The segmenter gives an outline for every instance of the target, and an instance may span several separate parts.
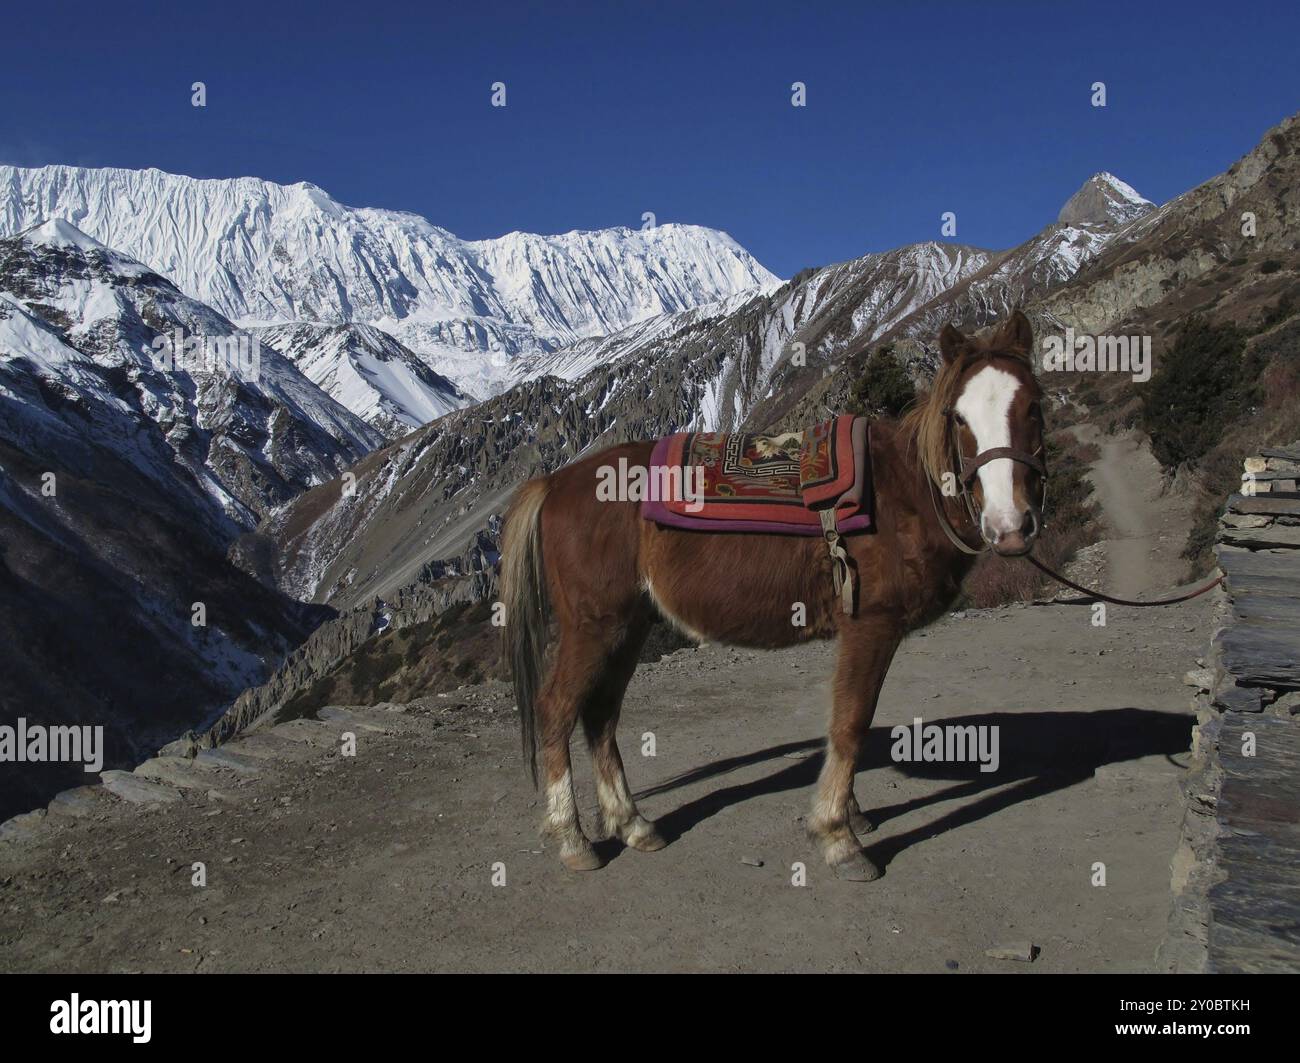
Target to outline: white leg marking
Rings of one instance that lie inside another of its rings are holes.
[[[561,834],[577,829],[577,817],[576,800],[570,771],[566,771],[560,779],[549,784],[546,791],[547,803],[546,826],[550,831]]]

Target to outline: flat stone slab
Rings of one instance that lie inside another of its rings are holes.
[[[1293,481],[1297,479],[1300,474],[1296,469],[1272,469],[1255,472],[1243,477],[1243,482],[1253,481],[1258,482]]]
[[[133,774],[148,779],[178,788],[206,790],[210,788],[213,781],[211,774],[194,767],[193,761],[187,758],[168,756],[150,759],[135,767]]]
[[[1256,550],[1220,543],[1214,548],[1218,563],[1226,577],[1227,590],[1235,596],[1239,592],[1287,597],[1300,600],[1300,551],[1282,550]]]
[[[374,733],[381,733],[393,730],[393,725],[368,715],[363,715],[336,707],[325,707],[318,711],[317,718],[335,727],[339,735],[346,730],[362,730]]]
[[[1237,514],[1260,514],[1281,515],[1286,514],[1300,516],[1300,499],[1274,497],[1270,495],[1253,495],[1233,494],[1228,501],[1226,511]]]
[[[261,762],[301,762],[313,759],[319,753],[315,746],[266,731],[260,731],[241,738],[231,744],[231,748],[241,754]]]
[[[1240,686],[1257,687],[1261,686],[1291,688],[1300,687],[1300,626],[1279,620],[1260,620],[1248,619],[1237,621],[1220,632],[1215,639],[1223,669],[1234,677]]]
[[[30,837],[39,832],[45,824],[47,817],[47,810],[42,808],[15,816],[0,824],[0,840],[18,840]]]
[[[1226,513],[1220,517],[1220,523],[1222,527],[1233,528],[1260,528],[1270,526],[1273,522],[1273,518],[1265,515],[1239,515]]]
[[[1225,711],[1251,713],[1261,713],[1264,707],[1260,690],[1256,688],[1242,687],[1230,682],[1213,694],[1213,705]]]
[[[86,785],[65,790],[55,795],[47,806],[49,814],[78,818],[94,814],[103,808],[103,795],[100,786]]]
[[[1222,542],[1253,549],[1293,549],[1300,548],[1300,526],[1284,525],[1270,525],[1266,527],[1220,527],[1219,538]]]
[[[181,796],[175,788],[157,783],[128,772],[112,770],[101,773],[100,778],[104,789],[122,799],[134,804],[156,804],[175,803],[181,801]]]
[[[196,765],[214,768],[224,768],[245,776],[256,776],[262,774],[263,768],[257,761],[250,757],[241,755],[223,747],[201,750],[195,758]]]
[[[1300,599],[1249,592],[1243,592],[1234,596],[1231,602],[1231,609],[1234,617],[1241,620],[1278,621],[1284,624],[1300,625]]]
[[[273,735],[308,744],[321,749],[338,746],[340,731],[336,726],[318,721],[303,719],[296,719],[275,726],[269,731]]]

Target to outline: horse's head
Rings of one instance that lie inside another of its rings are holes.
[[[934,432],[942,435],[950,469],[966,496],[982,537],[996,553],[1009,557],[1029,552],[1042,526],[1041,506],[1045,484],[1042,394],[1032,368],[1032,327],[1019,309],[986,339],[971,338],[948,323],[938,337],[943,361],[934,393],[943,419]]]

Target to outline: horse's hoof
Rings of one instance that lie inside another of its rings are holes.
[[[871,833],[876,829],[875,824],[870,820],[860,811],[850,811],[848,815],[848,821],[850,828],[854,834],[859,836]]]
[[[570,852],[562,852],[560,858],[565,867],[572,871],[590,871],[600,869],[605,863],[591,847]]]
[[[663,849],[667,846],[667,842],[652,824],[647,823],[639,830],[633,830],[624,838],[624,842],[628,847],[641,852],[655,852]]]
[[[860,851],[844,860],[832,865],[834,871],[837,877],[845,881],[862,882],[870,882],[879,879],[883,873],[865,854]]]

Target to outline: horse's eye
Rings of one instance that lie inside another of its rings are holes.
[[[954,418],[957,424],[961,426],[965,427],[967,423],[964,417],[960,413],[954,412]]]

